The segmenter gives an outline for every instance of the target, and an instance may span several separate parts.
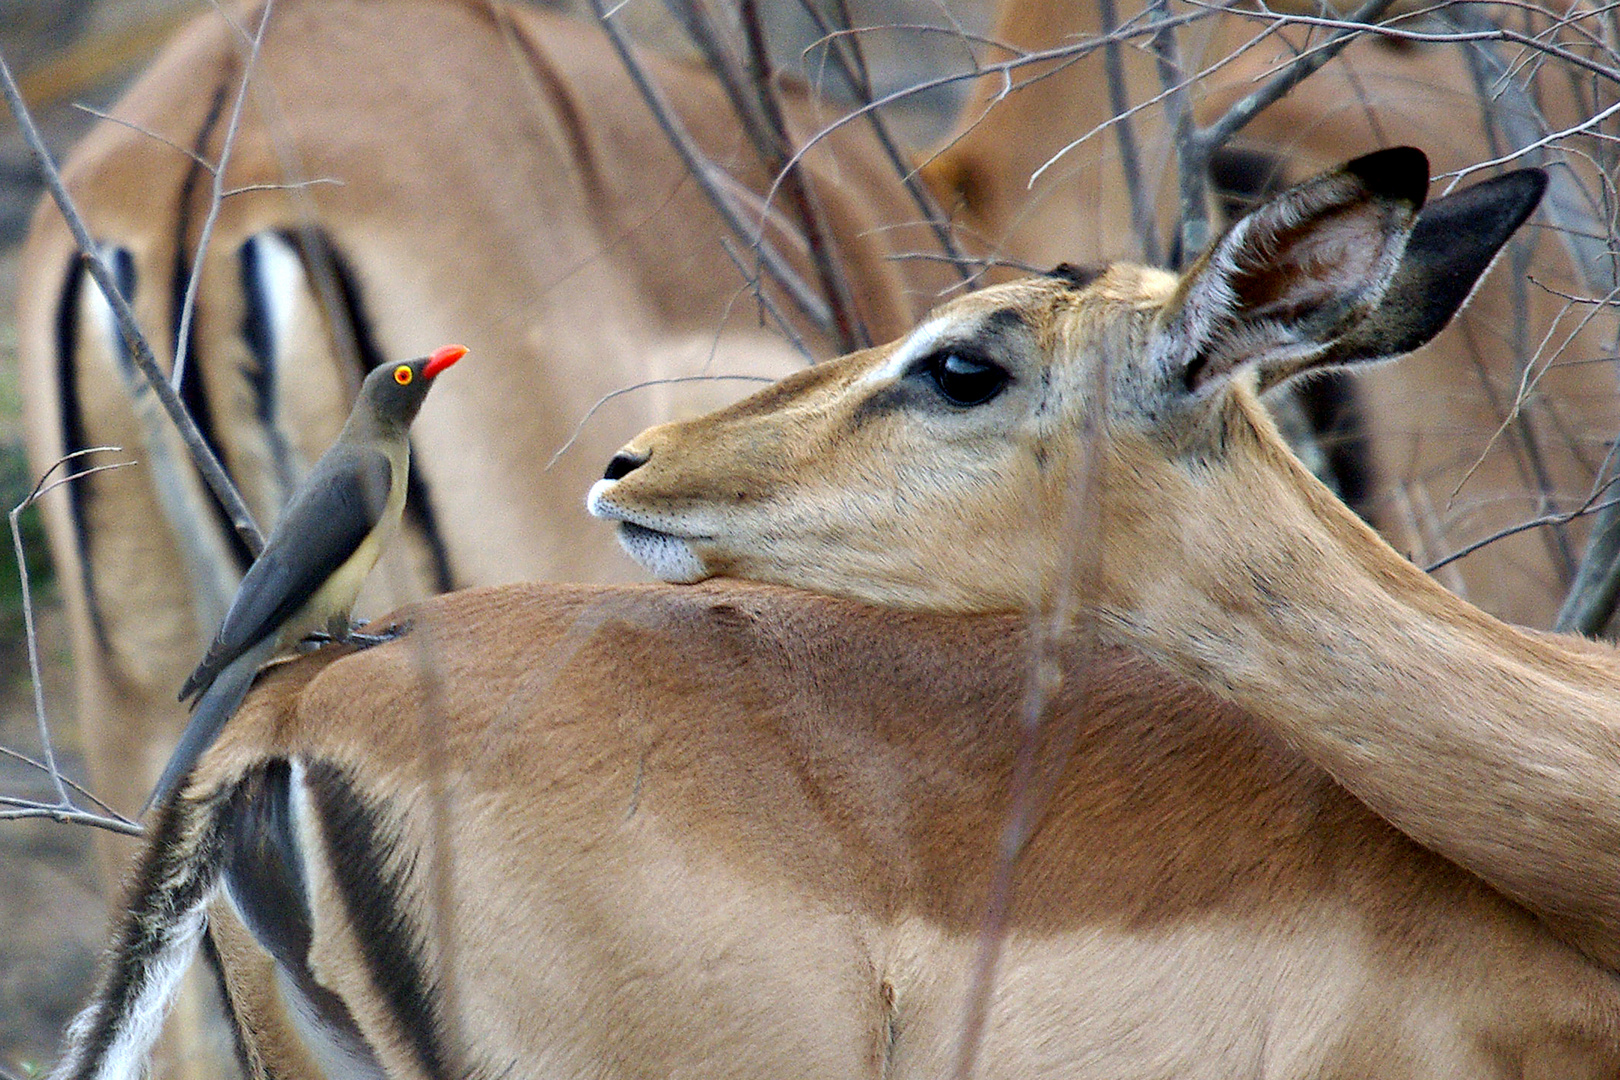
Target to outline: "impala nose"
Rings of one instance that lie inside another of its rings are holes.
[[[604,479],[610,481],[619,479],[646,463],[650,455],[633,453],[629,451],[620,451],[614,455],[608,464],[604,474]]]

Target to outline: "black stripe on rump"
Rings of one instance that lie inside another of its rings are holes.
[[[63,441],[62,454],[71,454],[90,448],[79,390],[79,371],[76,363],[79,345],[79,295],[88,275],[82,258],[74,256],[67,267],[56,311],[55,340],[59,418]],[[96,464],[87,457],[70,460],[63,468],[63,476],[79,478],[64,487],[88,612],[99,648],[105,653],[110,647],[105,621],[97,594],[88,524],[89,504],[96,494],[94,476],[81,475]]]
[[[313,917],[291,800],[292,766],[284,759],[275,759],[244,778],[225,813],[224,882],[236,911],[259,946],[266,951],[293,985],[331,1045],[338,1046],[346,1057],[369,1066],[368,1075],[379,1076],[384,1072],[342,998],[317,982],[307,960],[313,935]],[[269,1066],[255,1050],[251,1033],[242,1029],[234,1005],[229,1010],[233,1018],[238,1054],[248,1075],[268,1074]],[[222,994],[231,1003],[228,983],[221,977]]]
[[[208,112],[192,144],[193,160],[181,185],[173,228],[174,242],[174,259],[170,282],[170,339],[178,356],[181,315],[191,272],[192,226],[205,170],[202,165],[207,145],[223,114],[227,83],[234,83],[236,75],[226,70],[215,87]],[[179,389],[179,396],[206,444],[223,465],[215,418],[203,379],[201,357],[198,352],[197,320],[194,316],[187,333],[187,361]],[[244,572],[252,560],[252,554],[212,489],[204,485],[213,521],[226,538],[237,568]]]
[[[434,1080],[449,1080],[443,1026],[435,1005],[440,988],[425,956],[424,937],[408,906],[415,866],[415,853],[403,851],[400,836],[375,802],[362,793],[346,771],[330,763],[312,762],[307,766],[306,781],[328,850],[329,865],[366,963],[371,981],[390,1011],[401,1035],[409,1043],[424,1074]]]

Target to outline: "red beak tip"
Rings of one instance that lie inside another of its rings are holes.
[[[431,379],[444,370],[453,365],[468,353],[468,349],[463,345],[445,345],[434,351],[431,355],[423,373],[426,378]]]

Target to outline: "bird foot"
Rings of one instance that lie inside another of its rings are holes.
[[[302,639],[301,644],[311,650],[338,641],[351,645],[358,649],[364,649],[395,640],[409,632],[413,624],[407,621],[402,623],[391,624],[380,633],[364,633],[352,626],[343,637],[337,638],[325,631],[314,631],[308,634]]]
[[[410,631],[412,624],[408,621],[392,624],[378,634],[364,633],[352,628],[344,639],[345,642],[361,649],[367,648],[395,640],[403,636]]]

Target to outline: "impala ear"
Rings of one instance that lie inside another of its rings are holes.
[[[1188,272],[1162,320],[1154,352],[1166,382],[1193,392],[1226,379],[1239,369],[1256,368],[1267,385],[1316,364],[1378,305],[1394,276],[1428,186],[1428,160],[1420,150],[1403,147],[1376,152],[1276,195],[1237,222]]]
[[[1154,352],[1166,382],[1196,392],[1241,370],[1253,370],[1262,391],[1306,370],[1396,357],[1421,346],[1450,322],[1507,240],[1538,204],[1547,180],[1538,169],[1511,173],[1438,200],[1419,213],[1427,187],[1428,165],[1422,151],[1405,147],[1375,152],[1276,196],[1239,221],[1184,278],[1178,297],[1166,308]]]
[[[1411,232],[1401,262],[1376,308],[1333,346],[1320,362],[1330,364],[1371,362],[1401,356],[1423,346],[1441,330],[1465,304],[1510,237],[1538,206],[1549,181],[1541,169],[1526,169],[1508,173],[1436,200],[1425,207]]]

